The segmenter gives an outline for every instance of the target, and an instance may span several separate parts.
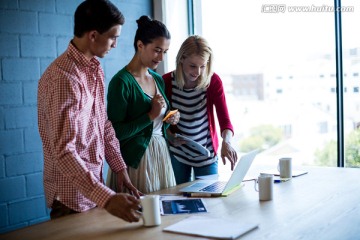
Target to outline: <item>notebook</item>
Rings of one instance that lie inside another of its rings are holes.
[[[233,192],[241,187],[242,182],[250,167],[255,157],[259,150],[255,150],[245,154],[241,157],[234,170],[231,175],[230,179],[226,182],[217,180],[199,180],[179,190],[181,192],[188,196],[200,196],[198,197],[205,196],[226,196]]]
[[[236,239],[253,230],[258,228],[258,224],[245,222],[242,222],[237,219],[235,221],[231,219],[214,218],[205,216],[192,216],[174,224],[164,228],[163,231],[183,234],[195,236],[200,236],[209,238],[222,239]]]

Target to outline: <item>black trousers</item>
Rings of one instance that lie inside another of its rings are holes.
[[[51,208],[50,217],[52,220],[58,218],[72,214],[78,213],[78,212],[71,209],[66,206],[59,201],[58,200],[54,200],[54,201]]]

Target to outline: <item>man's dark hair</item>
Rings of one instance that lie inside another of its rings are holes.
[[[77,7],[75,12],[74,19],[74,35],[77,37],[82,37],[86,32],[94,30],[98,31],[101,34],[107,31],[111,28],[116,25],[123,25],[125,21],[124,16],[114,4],[107,0],[86,0]]]

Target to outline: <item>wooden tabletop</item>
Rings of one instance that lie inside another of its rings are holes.
[[[204,198],[207,207],[209,212],[200,215],[230,219],[234,221],[258,223],[258,228],[241,237],[243,239],[360,239],[360,169],[338,168],[305,168],[309,173],[286,182],[279,183],[274,185],[274,199],[270,201],[259,202],[258,194],[254,189],[254,182],[246,182],[242,188],[227,197],[213,198]],[[152,240],[203,239],[207,238],[163,232],[162,229],[181,220],[190,216],[189,214],[161,216],[162,224],[156,227],[144,227],[141,221],[137,223],[129,223],[112,216],[102,209],[94,209],[87,212],[73,215],[35,225],[0,235],[0,239],[22,240],[59,239],[84,239],[88,240],[97,239]],[[159,192],[168,194],[177,193],[178,187]]]

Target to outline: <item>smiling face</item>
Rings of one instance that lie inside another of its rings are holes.
[[[158,67],[159,63],[163,61],[164,57],[168,50],[170,45],[170,39],[164,38],[165,37],[161,37],[154,39],[152,42],[145,45],[139,40],[138,43],[138,52],[140,55],[141,61],[144,66],[152,69],[156,69]]]
[[[208,57],[205,58],[194,54],[182,60],[181,61],[183,72],[185,84],[185,86],[194,87],[196,87],[194,85],[198,79],[204,72],[206,70],[208,59]]]
[[[105,32],[101,34],[99,32],[95,31],[91,33],[91,41],[92,43],[90,49],[92,55],[95,56],[102,58],[112,49],[110,48],[115,48],[117,44],[117,39],[120,35],[121,29],[121,25],[115,25],[106,32]]]

